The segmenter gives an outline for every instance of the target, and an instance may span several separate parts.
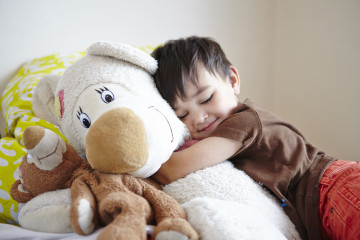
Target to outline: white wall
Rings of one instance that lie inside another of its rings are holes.
[[[60,51],[69,51],[85,49],[92,43],[98,40],[105,40],[118,41],[136,45],[149,44],[153,45],[161,43],[169,39],[194,35],[209,36],[215,38],[224,48],[234,65],[238,66],[243,80],[243,95],[251,95],[257,100],[267,105],[271,105],[271,92],[267,90],[271,88],[273,66],[269,65],[272,49],[273,32],[275,20],[275,5],[259,0],[234,1],[230,0],[223,1],[211,0],[150,0],[133,0],[129,1],[107,0],[0,0],[0,91],[1,93],[6,83],[15,73],[23,62],[33,58]],[[260,83],[267,88],[259,89],[253,87]]]
[[[348,160],[360,160],[360,27],[360,0],[313,0],[291,1],[279,0],[277,11],[277,34],[276,56],[277,64],[274,88],[274,101],[275,111],[281,116],[293,123],[302,130],[309,140],[329,153],[340,158]]]
[[[290,121],[303,130],[306,136],[317,145],[332,154],[347,159],[360,160],[359,140],[360,134],[359,122],[360,112],[358,92],[360,83],[359,44],[360,40],[359,27],[360,9],[358,0],[304,0],[300,1],[286,0],[267,1],[263,0],[127,0],[0,0],[0,91],[24,61],[50,53],[84,49],[97,40],[108,40],[124,42],[135,45],[158,44],[170,39],[192,35],[209,36],[215,38],[223,47],[232,63],[239,69],[242,83],[241,98],[250,97],[263,107],[272,110],[285,119]]]

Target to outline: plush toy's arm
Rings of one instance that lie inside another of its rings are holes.
[[[168,234],[172,234],[172,232],[176,231],[184,235],[190,239],[199,239],[197,232],[193,228],[186,219],[186,215],[184,210],[178,202],[173,198],[162,191],[157,189],[151,185],[144,181],[140,181],[143,187],[143,196],[151,205],[154,208],[157,225],[154,231],[154,237],[161,234],[165,234],[169,230]]]
[[[93,194],[91,190],[82,177],[77,177],[79,178],[75,179],[71,187],[72,204],[70,212],[70,222],[72,227],[75,232],[82,235],[86,235],[92,233],[98,224],[96,206],[96,201]]]
[[[26,190],[23,186],[23,185],[20,180],[18,180],[14,182],[11,188],[10,195],[11,193],[12,198],[18,202],[23,203],[27,202],[33,198],[34,198],[34,195]]]

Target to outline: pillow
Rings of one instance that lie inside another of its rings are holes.
[[[80,51],[69,54],[55,54],[35,59],[24,64],[15,76],[7,85],[0,100],[1,111],[5,120],[6,130],[6,137],[0,139],[0,223],[17,223],[18,207],[18,203],[10,197],[10,191],[11,187],[15,180],[19,179],[18,174],[18,169],[23,157],[26,153],[22,143],[22,138],[24,130],[29,126],[36,125],[51,129],[58,134],[65,140],[58,127],[44,120],[35,117],[32,111],[32,106],[31,101],[34,88],[40,79],[47,74],[62,74],[65,69],[75,61],[83,56],[85,53]]]
[[[37,118],[32,111],[32,96],[34,88],[40,79],[47,74],[62,74],[67,67],[80,58],[85,55],[85,51],[78,51],[68,54],[54,54],[31,60],[23,65],[16,75],[7,85],[0,99],[0,108],[5,120],[6,128],[6,137],[0,139],[0,223],[5,223],[18,224],[17,216],[21,205],[11,198],[10,191],[11,187],[15,180],[19,179],[18,172],[18,168],[26,152],[22,142],[23,131],[29,126],[36,125],[50,129],[55,132],[66,141],[64,137],[57,126],[44,120]],[[150,54],[155,47],[147,45],[138,48]]]

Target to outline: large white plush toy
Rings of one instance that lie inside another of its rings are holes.
[[[33,97],[33,109],[36,115],[59,126],[64,135],[80,154],[84,156],[93,167],[106,172],[121,173],[128,173],[141,178],[147,178],[156,172],[188,135],[186,128],[156,89],[151,75],[157,70],[156,61],[148,54],[125,44],[106,42],[98,42],[89,47],[87,55],[68,68],[62,76],[49,75],[41,80],[35,90]],[[197,231],[202,239],[300,239],[293,224],[285,214],[279,202],[270,194],[241,171],[234,168],[230,162],[225,162],[216,166],[198,171],[164,187],[164,191],[179,201],[185,209],[190,222]],[[44,231],[64,232],[70,230],[68,216],[70,196],[63,191],[51,192],[52,197],[39,195],[24,205],[19,214],[19,221],[22,227]],[[53,215],[61,212],[60,217],[55,219]],[[40,218],[43,224],[37,224]]]

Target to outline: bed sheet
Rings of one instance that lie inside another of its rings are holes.
[[[77,239],[84,240],[91,240],[96,239],[103,229],[104,228],[99,228],[93,233],[89,235],[84,236],[73,233],[50,233],[40,232],[29,230],[16,226],[16,225],[0,223],[0,240],[28,240],[32,239],[41,240],[73,240]],[[150,240],[153,232],[154,226],[148,224],[146,228],[147,235],[147,239]]]
[[[90,235],[84,236],[79,235],[75,233],[66,233],[62,234],[50,233],[38,232],[25,229],[19,227],[14,225],[8,224],[0,223],[0,239],[8,240],[31,239],[35,239],[40,240],[44,239],[49,240],[55,239],[64,240],[71,240],[80,239],[89,240],[96,239],[99,234],[101,233],[102,229],[98,229],[97,231]]]

